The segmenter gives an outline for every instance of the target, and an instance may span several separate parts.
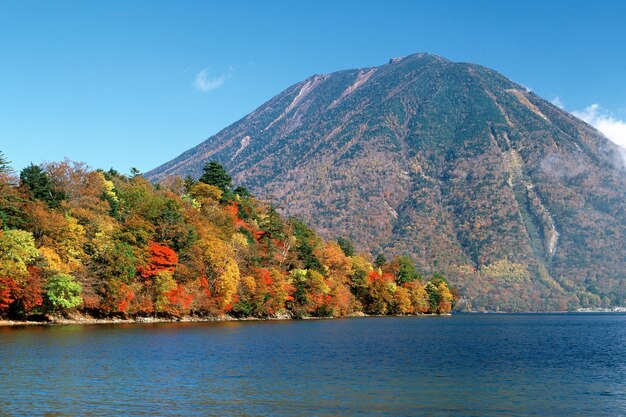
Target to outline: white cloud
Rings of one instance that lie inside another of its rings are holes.
[[[559,96],[555,96],[551,102],[551,103],[561,109],[564,109],[564,104],[560,98]]]
[[[608,138],[615,143],[626,148],[626,122],[616,119],[607,111],[603,109],[597,104],[593,104],[580,111],[573,111],[572,114],[593,126],[601,132]]]
[[[203,92],[206,92],[214,90],[222,86],[226,80],[226,79],[230,78],[230,73],[220,75],[219,77],[209,78],[208,68],[205,68],[196,75],[194,84],[197,89]],[[232,72],[233,68],[231,66],[230,71]]]

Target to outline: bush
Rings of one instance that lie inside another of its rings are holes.
[[[82,303],[82,298],[80,297],[81,289],[82,291],[80,284],[76,282],[73,276],[60,273],[50,277],[44,287],[45,294],[48,307],[53,311],[61,311],[74,308]]]

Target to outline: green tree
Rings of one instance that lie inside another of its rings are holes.
[[[10,174],[12,171],[10,164],[11,162],[7,160],[5,156],[1,150],[0,152],[0,175],[5,174]]]
[[[30,165],[23,169],[20,173],[20,181],[21,185],[29,190],[32,197],[39,200],[43,201],[51,207],[57,207],[60,201],[64,199],[63,194],[55,191],[53,184],[48,174],[39,166],[31,163]]]
[[[102,173],[104,174],[106,179],[108,180],[112,180],[114,178],[126,179],[126,177],[118,171],[112,167],[107,171]]]
[[[250,191],[244,186],[240,185],[233,190],[234,194],[238,195],[242,198],[247,198],[251,197]]]
[[[27,274],[27,267],[35,261],[39,254],[36,248],[34,239],[32,233],[20,230],[8,230],[4,231],[0,231],[0,275],[15,277]]]
[[[280,215],[277,210],[277,207],[273,204],[270,203],[267,210],[267,219],[265,223],[261,225],[262,230],[266,232],[268,237],[272,239],[275,238],[279,238],[279,239],[284,237],[284,233],[283,233],[285,226]]]
[[[425,289],[428,296],[430,307],[430,313],[443,314],[448,313],[451,311],[454,298],[445,280],[440,278],[434,278],[426,284]]]
[[[421,280],[422,276],[417,271],[414,263],[410,257],[406,256],[401,256],[397,258],[398,266],[398,271],[396,275],[396,281],[400,284],[408,283],[417,280]]]
[[[337,238],[337,242],[340,247],[346,256],[350,257],[355,255],[355,249],[353,244],[349,239],[342,237]]]
[[[437,284],[439,284],[440,282],[444,282],[448,287],[450,285],[447,279],[443,274],[439,273],[434,273],[432,278],[431,281]]]
[[[73,276],[60,273],[50,277],[44,287],[45,295],[49,308],[53,311],[61,311],[74,308],[81,304],[83,300],[80,295],[82,289],[80,284],[76,282]]]
[[[194,178],[189,175],[188,175],[184,178],[183,183],[183,185],[184,189],[187,194],[190,194],[192,189],[197,183],[197,182]]]
[[[0,229],[15,228],[24,227],[26,215],[23,211],[22,206],[25,201],[22,197],[20,191],[13,185],[12,170],[10,166],[10,162],[6,159],[0,150]]]
[[[379,253],[375,259],[374,263],[374,267],[379,268],[380,268],[388,261],[383,253]]]
[[[306,224],[301,221],[296,219],[292,219],[294,234],[295,239],[296,237],[296,249],[297,257],[302,263],[302,269],[312,269],[320,272],[324,271],[322,264],[314,252],[319,243],[319,238],[314,231],[306,226]]]
[[[215,186],[219,188],[226,193],[232,185],[232,179],[221,164],[215,161],[211,161],[206,163],[203,169],[204,174],[200,177],[199,181],[207,184]]]
[[[142,175],[140,170],[139,169],[135,167],[131,167],[130,172],[130,177],[133,178],[138,177]]]

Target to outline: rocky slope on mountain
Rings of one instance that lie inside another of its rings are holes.
[[[444,272],[465,297],[460,308],[515,311],[560,310],[591,306],[623,305],[626,297],[626,173],[618,148],[592,127],[494,71],[478,65],[452,62],[434,55],[418,54],[392,60],[386,65],[313,76],[283,91],[247,116],[169,162],[147,173],[148,178],[157,181],[172,175],[200,175],[204,162],[215,159],[225,165],[238,183],[244,184],[258,195],[274,199],[284,213],[302,218],[326,237],[347,236],[364,252],[410,255],[424,273]]]

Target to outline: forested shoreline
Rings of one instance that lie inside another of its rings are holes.
[[[172,177],[158,184],[151,184],[134,168],[128,176],[113,170],[92,170],[84,164],[67,161],[28,166],[18,174],[13,172],[7,159],[0,152],[0,319],[23,320],[48,320],[52,317],[90,317],[96,319],[133,319],[145,317],[165,319],[230,317],[235,318],[271,318],[340,317],[359,314],[378,315],[441,314],[450,312],[456,298],[445,277],[437,274],[424,278],[407,255],[388,260],[380,254],[374,260],[367,254],[358,254],[349,240],[325,241],[299,219],[281,217],[273,204],[256,200],[244,187],[233,185],[231,178],[221,165],[215,162],[206,163],[201,179]]]

